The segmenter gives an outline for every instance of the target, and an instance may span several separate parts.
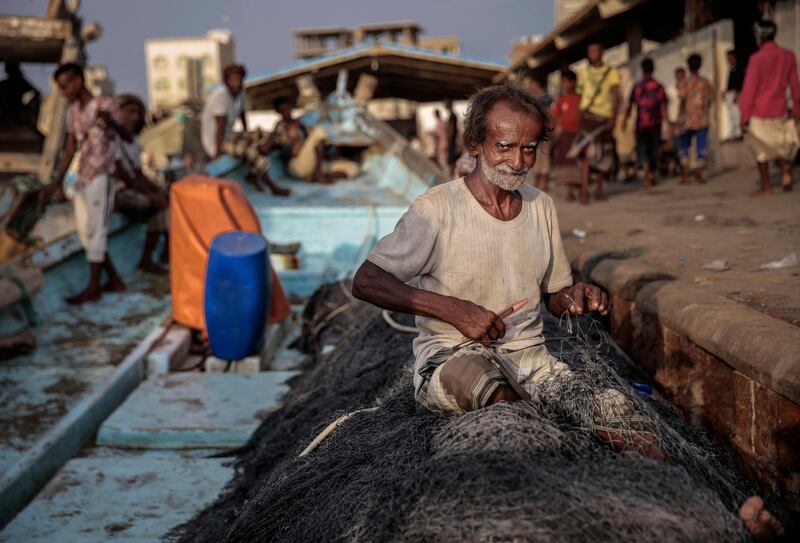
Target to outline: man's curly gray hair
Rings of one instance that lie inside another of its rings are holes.
[[[465,115],[463,141],[466,148],[481,145],[486,138],[487,130],[486,124],[488,115],[494,105],[500,102],[507,102],[513,110],[536,117],[542,123],[542,132],[539,143],[550,139],[551,128],[547,112],[533,95],[519,84],[511,82],[505,82],[498,85],[481,89],[470,97]]]

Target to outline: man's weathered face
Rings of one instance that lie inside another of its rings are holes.
[[[485,179],[505,190],[514,191],[523,183],[530,168],[535,164],[537,147],[542,134],[542,120],[536,116],[522,111],[515,111],[507,101],[501,101],[494,105],[487,116],[487,132],[483,143],[476,149],[471,150],[473,155],[478,154],[477,159]]]
[[[587,56],[590,62],[594,64],[600,62],[602,58],[604,51],[603,47],[598,44],[590,44],[587,49]]]
[[[83,80],[80,76],[67,72],[59,75],[56,79],[57,85],[62,96],[70,102],[72,102],[80,98],[83,85]]]
[[[243,86],[243,78],[241,73],[237,72],[231,72],[225,79],[225,84],[228,89],[233,96],[238,96],[242,90]]]

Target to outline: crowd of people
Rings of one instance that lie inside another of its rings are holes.
[[[606,200],[604,183],[617,180],[621,172],[626,181],[636,178],[640,170],[644,189],[653,188],[659,173],[680,175],[680,184],[705,184],[704,172],[709,150],[709,136],[715,100],[714,86],[701,72],[703,57],[696,53],[688,55],[685,64],[674,69],[674,82],[666,86],[654,77],[656,69],[654,59],[646,57],[640,61],[641,78],[633,84],[627,97],[623,96],[620,72],[604,62],[604,47],[598,42],[587,46],[587,66],[580,70],[563,69],[560,74],[560,93],[554,101],[547,92],[545,82],[530,76],[522,77],[520,84],[530,92],[549,113],[553,128],[551,140],[540,143],[537,159],[528,176],[528,183],[544,191],[550,191],[550,182],[566,187],[567,199],[587,203]],[[728,50],[729,76],[721,97],[727,122],[721,127],[721,141],[744,139],[756,158],[760,187],[752,195],[771,194],[769,164],[774,161],[782,170],[782,190],[791,191],[793,184],[792,167],[798,147],[797,124],[800,120],[800,88],[794,54],[774,43],[777,27],[773,21],[761,20],[754,26],[759,49],[750,58],[745,69],[735,50]],[[458,124],[450,102],[445,102],[445,114],[435,109],[436,127],[433,136],[435,161],[454,178],[472,171],[474,160],[465,150],[460,156],[456,135]],[[625,141],[630,123],[630,145]],[[792,96],[787,105],[787,90]]]
[[[703,172],[708,152],[714,93],[712,82],[700,74],[703,58],[695,53],[688,56],[686,66],[675,69],[675,83],[670,90],[654,78],[655,65],[651,57],[641,60],[641,79],[633,85],[623,114],[619,73],[603,63],[603,47],[596,43],[588,46],[588,66],[577,75],[568,69],[562,72],[560,97],[550,110],[555,128],[553,177],[567,185],[569,199],[579,198],[582,203],[589,203],[589,187],[594,182],[596,200],[604,200],[603,181],[614,172],[614,131],[621,114],[624,127],[635,110],[635,137],[636,165],[644,171],[643,186],[652,187],[661,164],[675,153],[680,164],[681,184],[704,183]],[[759,50],[751,56],[746,70],[739,64],[735,49],[727,52],[730,70],[724,97],[728,118],[728,139],[744,138],[755,155],[760,175],[760,188],[753,195],[769,194],[771,190],[768,165],[774,160],[782,167],[782,190],[791,191],[793,181],[791,168],[798,148],[796,122],[800,117],[800,88],[794,54],[774,43],[777,27],[773,21],[763,20],[755,24],[755,32]],[[787,89],[791,92],[791,107],[786,104]]]

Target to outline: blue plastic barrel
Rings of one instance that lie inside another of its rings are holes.
[[[262,235],[250,232],[234,231],[218,235],[212,240],[208,258],[204,291],[204,314],[211,349],[215,357],[225,360],[239,360],[257,352],[263,341],[271,289],[268,242]]]

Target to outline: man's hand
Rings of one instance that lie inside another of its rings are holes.
[[[597,311],[602,315],[607,315],[610,307],[607,293],[595,285],[591,285],[580,282],[567,289],[565,296],[568,296],[568,300],[571,302],[567,309],[571,315],[580,315],[586,312]]]
[[[607,315],[611,306],[606,292],[596,286],[580,282],[572,286],[563,289],[557,293],[546,297],[547,305],[550,312],[556,317],[560,317],[566,314],[573,315],[580,315],[593,311],[597,311],[602,315]]]
[[[453,326],[467,338],[487,345],[502,338],[506,331],[504,322],[494,313],[474,303],[464,300],[454,300],[454,306],[450,313],[451,317],[449,323]]]
[[[66,197],[62,185],[59,183],[53,183],[43,188],[39,193],[39,202],[46,203],[49,199],[57,203],[61,203],[66,201]]]

